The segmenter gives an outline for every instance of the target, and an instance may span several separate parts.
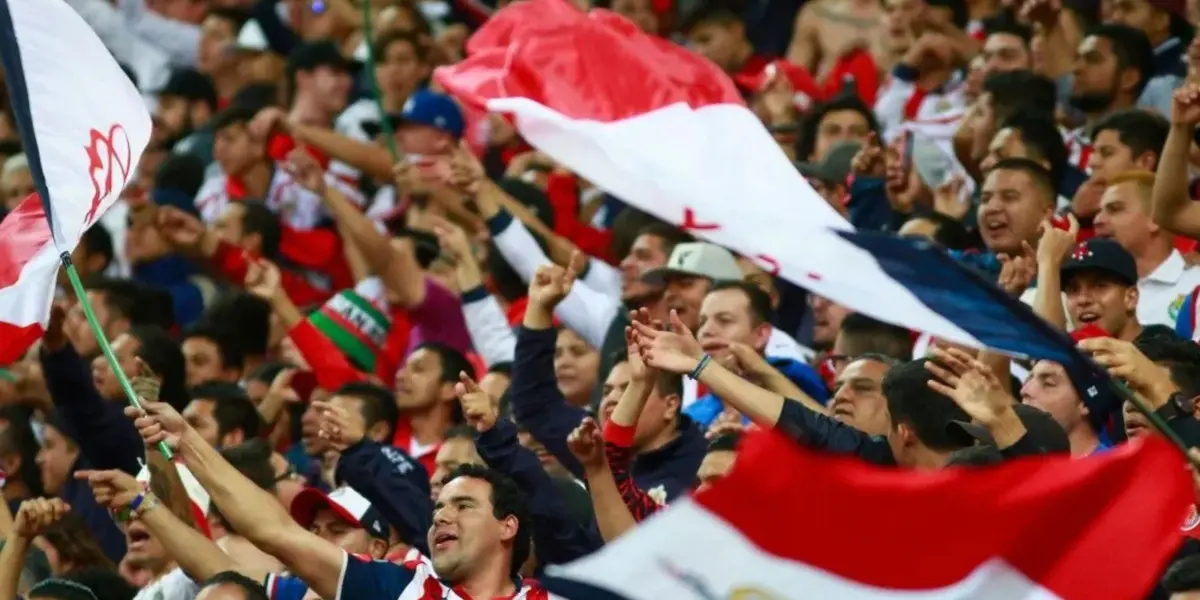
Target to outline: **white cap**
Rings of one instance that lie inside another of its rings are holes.
[[[263,52],[268,50],[269,46],[264,32],[262,28],[256,20],[249,20],[242,27],[236,39],[234,46],[237,50],[256,52]]]

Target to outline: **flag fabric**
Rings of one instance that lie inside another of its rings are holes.
[[[749,437],[730,475],[694,497],[672,505],[595,554],[551,571],[543,581],[549,591],[576,600],[658,600],[666,598],[781,600],[785,598],[905,599],[1133,599],[1146,597],[1183,539],[1178,527],[1192,503],[1192,482],[1181,453],[1154,436],[1086,460],[1057,457],[1028,458],[989,468],[970,467],[928,472],[882,468],[851,458],[817,454],[772,432]]]
[[[187,493],[190,502],[192,517],[200,531],[211,538],[211,532],[208,522],[208,516],[211,506],[211,498],[208,492],[185,465],[177,459],[173,463],[176,467],[182,485]],[[136,478],[138,482],[145,486],[150,486],[151,473],[148,465],[143,465]]]
[[[12,361],[37,338],[48,317],[55,289],[60,254],[72,252],[86,230],[114,203],[134,173],[151,134],[151,120],[141,95],[90,27],[64,0],[0,0],[0,54],[12,112],[38,193],[24,200],[0,226],[0,365]]]

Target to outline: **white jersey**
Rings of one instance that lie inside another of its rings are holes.
[[[309,230],[315,228],[328,217],[320,197],[297,183],[285,169],[275,167],[265,198],[261,199],[271,211],[277,214],[284,225],[296,230]],[[229,177],[222,173],[207,179],[195,198],[195,205],[205,223],[211,225],[217,222],[230,202],[239,200],[231,198]],[[327,173],[325,177],[326,184],[338,190],[359,206],[363,206],[363,197],[357,190],[334,175]]]

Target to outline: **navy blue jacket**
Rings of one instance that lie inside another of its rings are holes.
[[[433,510],[428,473],[419,463],[397,448],[382,445],[370,439],[365,439],[341,452],[335,471],[335,480],[347,484],[371,503],[397,532],[403,542],[418,549],[424,556],[429,556],[427,534],[431,526]]]
[[[582,526],[568,511],[553,480],[546,472],[533,452],[519,444],[515,424],[500,418],[490,430],[475,435],[476,450],[488,466],[509,476],[526,493],[532,520],[534,547],[540,566],[552,564],[565,564],[599,549],[604,544],[597,531]]]
[[[509,392],[513,417],[566,468],[577,477],[583,478],[583,469],[567,447],[566,438],[587,414],[584,410],[570,405],[558,389],[553,367],[554,346],[557,333],[554,329],[532,330],[521,327],[517,331],[517,342]],[[691,419],[681,414],[678,436],[660,449],[638,455],[633,464],[632,476],[639,488],[647,491],[661,487],[669,501],[687,492],[694,486],[698,469],[708,447],[703,434]]]
[[[133,280],[162,288],[171,295],[175,321],[185,328],[197,321],[203,314],[205,302],[203,290],[191,279],[198,272],[193,264],[181,256],[171,255],[152,261],[135,265],[133,269]]]
[[[41,363],[49,392],[58,414],[58,421],[68,430],[61,432],[75,441],[80,452],[73,470],[93,468],[102,470],[117,469],[136,475],[140,469],[144,451],[143,442],[132,422],[123,413],[124,403],[104,400],[94,388],[89,366],[69,343],[59,351],[41,351]],[[126,554],[125,539],[106,509],[97,505],[88,483],[69,477],[60,493],[62,499],[71,505],[73,512],[80,514],[106,554],[116,563]]]

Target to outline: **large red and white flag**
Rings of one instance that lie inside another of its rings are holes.
[[[61,254],[71,252],[89,227],[115,202],[134,172],[151,135],[151,118],[138,91],[90,27],[64,0],[0,0],[0,59],[12,109],[37,190],[0,223],[0,365],[12,361],[38,337],[49,316]]]
[[[993,468],[966,468],[927,472],[881,468],[850,458],[816,454],[772,433],[749,438],[730,475],[706,491],[671,506],[593,555],[552,571],[544,581],[549,590],[575,600],[609,599],[660,600],[669,598],[782,600],[788,598],[882,599],[1144,599],[1182,539],[1179,527],[1192,502],[1192,482],[1181,454],[1157,437],[1130,444],[1102,456],[1079,461],[1063,456],[1020,460]]]
[[[565,0],[534,0],[511,4],[499,12],[468,41],[466,61],[436,70],[435,81],[470,108],[512,115],[523,138],[591,182],[633,206],[758,261],[766,269],[851,308],[883,320],[978,347],[986,344],[925,304],[908,288],[888,276],[871,254],[833,233],[853,227],[812,190],[740,97],[731,79],[711,62],[667,40],[645,34],[624,18],[605,10],[579,11]]]

